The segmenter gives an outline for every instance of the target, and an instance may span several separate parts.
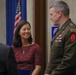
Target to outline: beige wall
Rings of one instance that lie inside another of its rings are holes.
[[[34,9],[34,1],[36,0],[27,0],[27,21],[29,21],[31,25],[31,31],[33,39],[33,41],[35,36],[34,33],[35,35],[34,23],[34,13],[35,15],[34,11],[35,7]]]
[[[6,42],[6,9],[5,11],[6,6],[5,3],[6,5],[5,1],[7,0],[0,0],[0,42],[1,42],[5,44]]]
[[[46,63],[49,62],[50,56],[50,49],[51,51],[50,47],[51,35],[51,27],[53,24],[50,20],[50,16],[49,11],[50,3],[55,0],[47,0],[46,5],[47,3],[47,9],[46,13],[47,19],[46,17],[47,27],[46,26],[47,33],[46,31],[47,35],[46,39],[47,45],[47,49],[46,47],[47,52],[46,50],[47,56],[46,55],[47,60]],[[75,24],[76,22],[76,0],[62,0],[66,2],[67,2],[70,8],[70,16]],[[56,1],[57,1],[58,0],[56,0]]]

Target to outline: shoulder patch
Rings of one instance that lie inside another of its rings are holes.
[[[72,33],[70,37],[70,39],[73,43],[75,41],[76,37],[74,33]]]
[[[76,33],[76,28],[70,28],[70,32],[72,33]]]

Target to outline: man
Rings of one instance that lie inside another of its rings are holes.
[[[53,21],[54,25],[60,26],[59,27],[59,28],[55,34],[55,35],[51,43],[51,54],[50,61],[47,66],[45,72],[45,74],[43,75],[76,75],[76,26],[71,20],[69,17],[70,9],[69,11],[69,6],[63,1],[58,1],[56,2],[55,2],[51,5],[50,10],[51,20]]]
[[[14,53],[11,47],[5,45],[0,43],[0,75],[18,75],[18,73],[17,69],[16,62],[15,58]]]

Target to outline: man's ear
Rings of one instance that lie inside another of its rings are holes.
[[[57,12],[59,17],[61,17],[62,13],[60,10],[58,11]]]

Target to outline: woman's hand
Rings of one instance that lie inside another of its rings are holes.
[[[41,70],[41,66],[40,65],[36,65],[34,71],[33,70],[32,75],[39,75],[39,74]]]

